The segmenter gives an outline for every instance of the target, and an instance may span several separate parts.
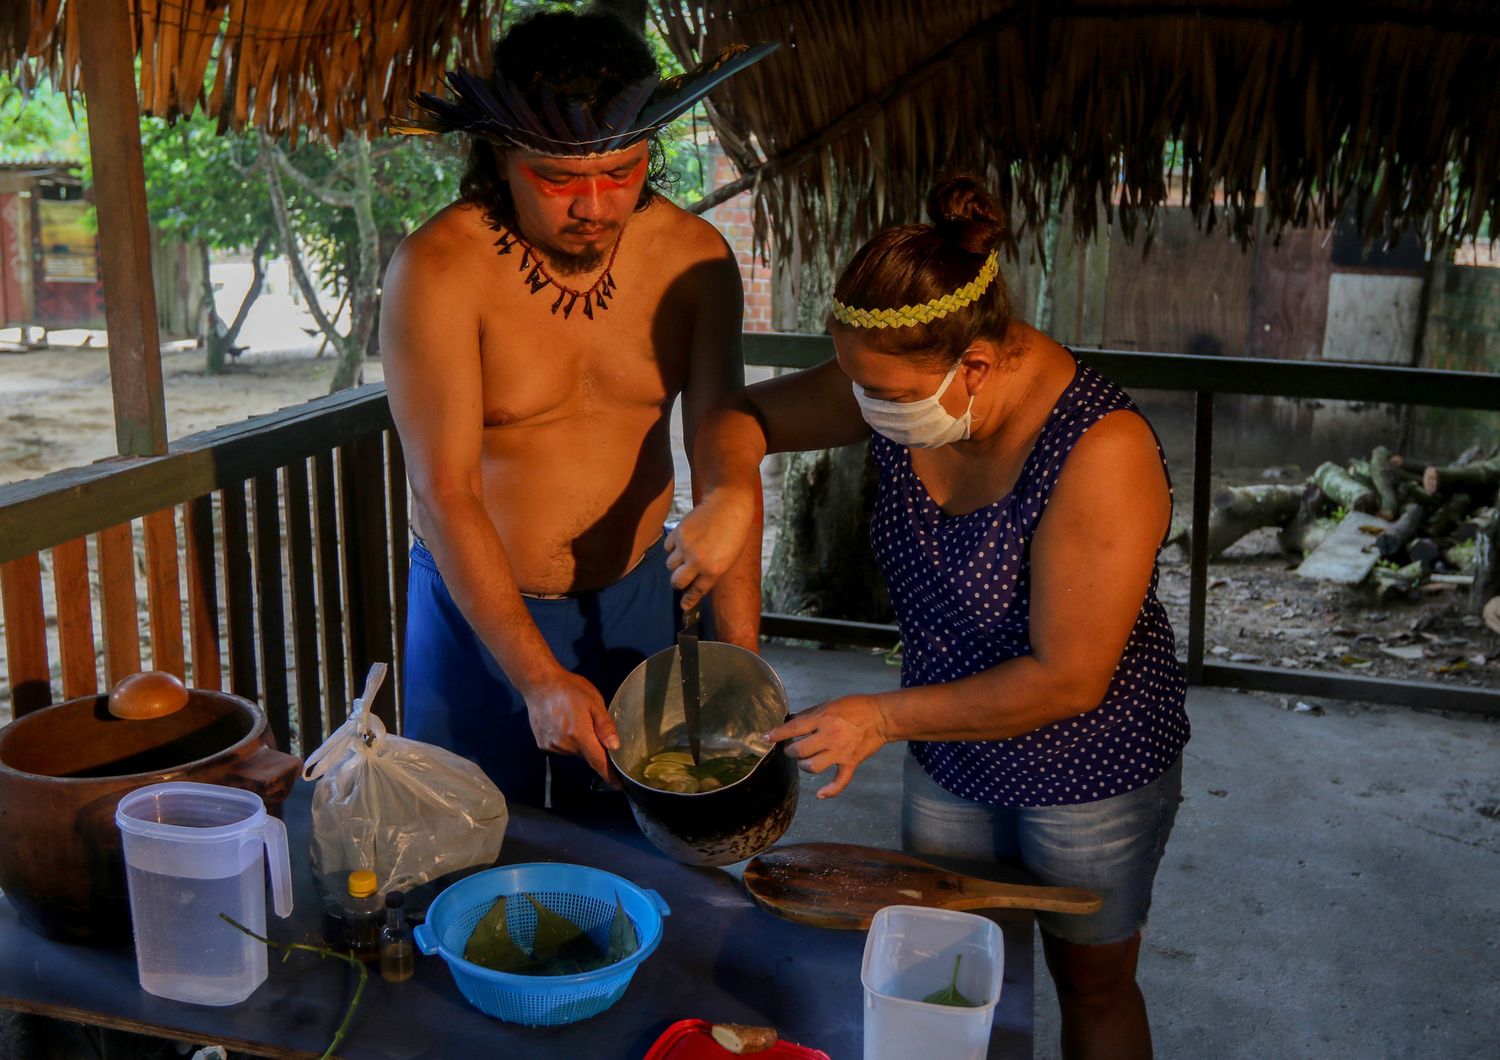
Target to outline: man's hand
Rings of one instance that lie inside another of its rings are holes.
[[[791,739],[786,752],[796,760],[803,771],[817,774],[835,765],[836,775],[832,782],[818,791],[817,798],[833,798],[846,788],[858,766],[887,743],[885,719],[876,696],[852,695],[832,699],[800,713],[767,734],[767,738],[775,742]]]
[[[666,538],[667,562],[673,587],[683,591],[682,608],[687,609],[698,603],[740,556],[753,528],[756,515],[754,495],[739,496],[736,492],[720,489],[711,493],[686,515]]]
[[[615,751],[620,745],[615,725],[599,692],[589,681],[568,671],[558,670],[555,674],[527,689],[525,696],[531,727],[538,747],[543,751],[579,755],[606,781],[616,786],[605,747]]]

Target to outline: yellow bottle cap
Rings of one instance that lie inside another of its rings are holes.
[[[356,898],[365,898],[375,893],[377,886],[377,881],[375,873],[369,870],[357,870],[349,874],[347,883],[349,895]]]

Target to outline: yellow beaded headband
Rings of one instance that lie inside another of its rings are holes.
[[[832,302],[832,315],[841,323],[860,328],[880,328],[912,326],[928,323],[971,304],[981,296],[999,272],[998,251],[991,251],[974,280],[952,292],[923,304],[892,309],[865,309],[851,307],[837,300]]]

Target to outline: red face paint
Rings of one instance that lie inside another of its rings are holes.
[[[525,163],[518,163],[518,169],[525,180],[542,195],[560,197],[587,197],[605,194],[626,188],[642,177],[648,158],[642,157],[622,176],[614,176],[617,171],[587,175],[567,175],[562,180],[552,179],[544,176]]]

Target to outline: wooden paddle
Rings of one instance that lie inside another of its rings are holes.
[[[1078,888],[998,883],[956,873],[898,852],[848,844],[814,843],[776,847],[750,860],[742,876],[748,892],[761,906],[788,919],[816,926],[849,930],[867,929],[876,911],[888,905],[903,904],[962,910],[990,908],[1018,908],[1076,914],[1092,913],[1102,906],[1098,894]]]

